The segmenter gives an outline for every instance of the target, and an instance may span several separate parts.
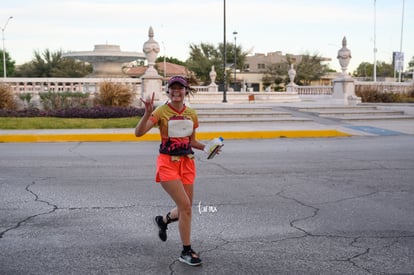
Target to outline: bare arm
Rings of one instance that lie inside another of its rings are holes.
[[[194,130],[191,136],[191,140],[190,143],[191,147],[199,150],[204,150],[205,146],[206,145],[200,142],[196,139],[196,131]]]
[[[190,140],[191,147],[196,149],[201,150],[208,154],[210,154],[210,152],[204,150],[209,150],[209,148],[206,148],[206,145],[200,142],[196,139],[196,135],[195,130],[194,130],[191,136],[191,142]],[[216,154],[220,154],[221,150],[221,148],[220,147],[216,153]]]
[[[145,100],[144,101],[141,97],[140,99],[142,103],[143,101],[145,108],[145,112],[144,114],[135,128],[135,136],[140,137],[147,133],[154,125],[154,123],[150,120],[149,119],[153,110],[155,93],[153,93],[151,99]]]

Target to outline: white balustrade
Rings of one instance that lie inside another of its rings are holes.
[[[0,83],[4,83],[10,85],[15,93],[30,93],[34,96],[38,96],[42,92],[46,92],[50,91],[57,92],[77,92],[94,94],[99,91],[99,84],[106,81],[130,86],[133,92],[139,97],[141,94],[141,79],[137,78],[48,78],[8,78],[0,80]],[[367,82],[355,81],[355,89],[362,89],[377,90],[381,92],[406,93],[414,91],[414,82]],[[295,93],[300,96],[331,96],[333,91],[332,86],[295,86]],[[201,99],[202,97],[209,98],[218,97],[214,100],[219,102],[222,96],[222,92],[213,92],[209,91],[209,86],[192,86],[197,92],[195,96]],[[278,96],[283,97],[291,93],[283,92],[265,92],[253,92],[258,100],[266,95],[275,98]],[[237,101],[243,100],[248,103],[247,93],[241,92],[234,92],[234,96]]]
[[[130,86],[134,92],[140,91],[141,80],[137,78],[113,78],[109,79],[101,78],[6,78],[1,81],[1,83],[9,84],[16,93],[31,93],[36,92],[36,93],[49,91],[58,92],[72,92],[93,93],[99,91],[99,84],[106,81]]]
[[[295,86],[296,90],[299,95],[331,95],[332,93],[332,86]]]

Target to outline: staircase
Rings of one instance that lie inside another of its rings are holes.
[[[199,122],[203,124],[227,124],[241,123],[248,124],[253,123],[257,124],[264,123],[284,123],[316,122],[325,124],[334,123],[334,121],[360,121],[414,119],[414,115],[410,115],[400,110],[394,110],[387,108],[381,108],[377,106],[352,106],[302,107],[290,108],[274,106],[265,106],[245,104],[237,106],[238,105],[207,105],[201,104],[193,107],[197,110]]]
[[[273,110],[273,107],[261,106],[246,106],[236,107],[232,106],[226,107],[222,106],[212,107],[200,105],[195,108],[197,111],[199,122],[204,124],[209,123],[207,124],[221,123],[219,124],[228,123],[258,123],[281,122],[298,122],[311,121],[311,119],[298,117],[294,117],[290,112],[277,111]]]
[[[414,116],[405,114],[405,112],[400,110],[393,110],[381,109],[376,106],[355,106],[351,107],[311,107],[299,108],[298,111],[311,113],[316,115],[320,117],[337,119],[346,121],[365,120],[386,120],[409,119],[414,119]]]

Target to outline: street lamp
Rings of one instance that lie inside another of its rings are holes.
[[[163,67],[164,69],[163,68],[164,74],[164,78],[163,83],[165,91],[167,91],[166,82],[167,84],[166,78],[167,74],[166,69],[166,50],[164,42],[162,40],[162,43],[164,50]]]
[[[13,18],[11,15],[7,20],[3,28],[2,27],[2,32],[3,48],[3,62],[4,78],[8,77],[7,76],[6,71],[6,65],[5,48],[5,40],[4,33],[6,28],[9,21],[9,20]]]
[[[403,0],[402,11],[401,28],[400,46],[400,55],[402,55],[402,50],[403,38],[403,34],[404,18],[404,14],[405,0]],[[399,72],[399,82],[401,82],[401,72],[403,67],[403,63],[400,67]],[[403,62],[403,57],[401,61]]]
[[[236,70],[237,62],[237,58],[236,51],[237,53],[236,40],[236,35],[239,34],[235,31],[233,32],[234,38],[234,88],[236,88]]]
[[[227,88],[226,71],[226,2],[227,1],[223,0],[223,12],[224,16],[223,20],[224,24],[223,28],[224,28],[223,47],[223,80],[224,78],[223,87],[223,98],[222,102],[225,103],[227,102],[226,92]]]
[[[376,56],[377,51],[376,44],[376,0],[374,0],[374,50],[373,48],[374,53],[374,57],[373,74],[373,81],[376,82],[376,78],[377,74],[376,71],[377,67]]]

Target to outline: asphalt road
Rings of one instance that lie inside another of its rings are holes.
[[[157,142],[99,143],[0,143],[0,274],[354,274],[414,274],[414,135],[394,136],[293,139],[227,140],[222,155],[207,161],[202,153],[197,153],[198,176],[196,181],[193,211],[193,248],[199,252],[204,263],[201,267],[189,267],[177,261],[181,248],[176,224],[169,226],[167,243],[161,242],[156,235],[152,221],[154,215],[167,212],[173,204],[160,186],[154,183],[154,167],[158,146]]]

